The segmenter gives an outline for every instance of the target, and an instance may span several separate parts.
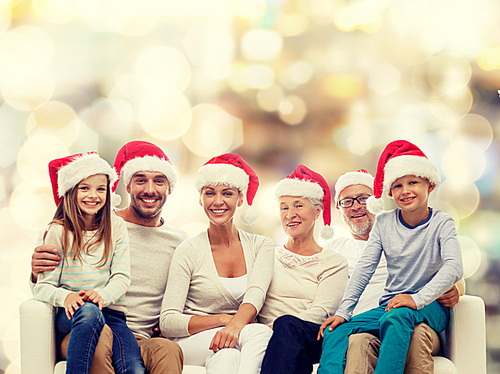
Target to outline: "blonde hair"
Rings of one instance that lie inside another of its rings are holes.
[[[92,248],[102,242],[104,242],[104,250],[102,258],[98,262],[99,266],[104,266],[109,258],[112,245],[111,206],[111,198],[109,176],[106,175],[107,179],[107,183],[106,200],[104,205],[97,213],[95,217],[95,222],[97,226],[96,234],[84,244],[83,232],[85,231],[85,225],[80,208],[78,207],[77,200],[78,184],[70,190],[66,192],[57,208],[51,223],[60,224],[63,228],[63,234],[62,238],[64,257],[66,257],[70,246],[73,253],[73,260],[83,260],[82,254],[89,254]]]

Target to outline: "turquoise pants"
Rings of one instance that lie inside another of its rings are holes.
[[[416,324],[425,322],[438,333],[444,330],[449,323],[450,309],[435,301],[419,310],[414,310],[408,307],[394,308],[385,313],[386,303],[378,307],[353,317],[350,321],[338,326],[332,333],[326,328],[322,349],[318,374],[343,374],[346,361],[346,354],[348,346],[348,338],[352,334],[367,332],[380,337],[381,344],[377,366],[374,374],[392,374],[403,373],[411,335]]]

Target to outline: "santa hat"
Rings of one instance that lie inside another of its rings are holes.
[[[117,174],[113,168],[95,152],[89,152],[72,155],[52,160],[48,165],[54,200],[57,206],[61,202],[63,195],[76,186],[83,180],[91,176],[99,174],[103,174],[108,176],[111,186],[117,179]]]
[[[392,197],[391,190],[391,186],[398,178],[409,175],[420,177],[428,180],[430,184],[436,186],[440,184],[441,180],[440,174],[436,166],[429,161],[426,156],[416,145],[404,140],[397,140],[388,144],[381,155],[378,164],[374,184],[374,196],[370,197],[367,202],[367,207],[369,211],[375,214],[381,213],[384,209],[381,197],[384,191]]]
[[[299,165],[292,173],[278,183],[275,190],[276,199],[282,196],[297,196],[317,199],[323,201],[323,218],[324,226],[322,229],[320,234],[323,239],[327,240],[333,237],[333,229],[330,225],[331,221],[331,196],[328,184],[324,178],[320,174],[313,171],[303,165]]]
[[[195,179],[195,186],[199,193],[206,185],[226,185],[232,188],[236,188],[241,191],[246,191],[246,196],[249,207],[251,206],[259,185],[259,180],[253,169],[245,162],[241,156],[231,153],[227,153],[213,158],[203,165],[199,170]],[[257,221],[258,217],[258,213],[254,209],[250,209],[243,213],[241,217],[243,222],[247,225],[251,225]]]
[[[348,172],[341,175],[338,179],[335,185],[335,198],[336,208],[339,209],[339,197],[342,191],[346,188],[353,185],[363,185],[373,190],[374,177],[365,170],[364,169],[360,169],[354,172]]]
[[[165,175],[169,183],[170,192],[173,190],[177,182],[177,174],[168,158],[161,148],[149,142],[143,141],[133,141],[126,144],[119,150],[115,160],[114,166],[120,178],[126,186],[129,184],[134,174],[140,171],[159,172]],[[118,180],[113,187],[114,192],[117,186]]]

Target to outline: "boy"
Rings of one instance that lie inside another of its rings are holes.
[[[326,320],[320,328],[318,339],[324,334],[321,359],[318,374],[343,373],[349,334],[368,332],[381,337],[381,346],[375,373],[403,373],[411,334],[416,323],[425,322],[438,333],[447,327],[450,315],[449,309],[434,301],[462,277],[463,271],[460,249],[453,220],[448,214],[428,208],[428,196],[440,182],[440,173],[418,147],[406,141],[399,140],[388,144],[380,158],[374,183],[374,196],[368,200],[368,210],[378,214],[383,208],[380,198],[384,190],[394,199],[398,208],[378,216],[367,245],[350,279],[336,315]],[[384,293],[379,302],[381,306],[351,318],[353,309],[376,268],[383,251],[387,260],[388,276]]]

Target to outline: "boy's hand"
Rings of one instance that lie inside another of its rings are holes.
[[[86,290],[88,291],[80,290],[79,294],[83,299],[85,301],[91,302],[97,305],[98,305],[99,309],[102,310],[103,300],[102,296],[96,291],[92,290]]]
[[[452,307],[456,305],[458,303],[459,299],[459,293],[458,289],[454,284],[454,286],[440,297],[436,300],[445,307]]]
[[[417,309],[416,305],[413,299],[410,295],[406,294],[399,294],[392,298],[389,302],[385,310],[386,312],[394,308],[404,307],[408,307],[415,310]]]
[[[46,271],[50,271],[54,270],[57,265],[59,265],[61,259],[59,255],[57,255],[57,249],[53,247],[46,245],[42,245],[35,248],[33,255],[32,253],[31,268],[32,272],[31,277],[32,282],[36,284],[38,274]]]
[[[71,320],[73,315],[79,307],[84,305],[84,301],[82,297],[77,293],[73,292],[68,295],[65,300],[64,303],[65,312],[68,319]]]
[[[324,322],[320,327],[317,337],[318,342],[321,338],[325,337],[324,336],[324,329],[328,326],[330,325],[329,330],[329,331],[333,331],[337,326],[346,322],[346,321],[343,317],[336,315],[331,317],[330,317],[324,321]]]

